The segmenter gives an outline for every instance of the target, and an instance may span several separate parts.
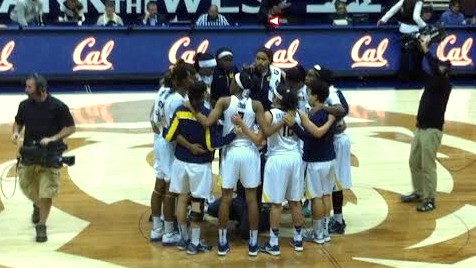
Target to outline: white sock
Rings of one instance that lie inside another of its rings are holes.
[[[343,214],[341,213],[337,214],[334,214],[333,217],[335,220],[341,224],[343,223]]]
[[[192,228],[191,233],[191,243],[195,245],[196,246],[198,246],[200,242],[200,227],[196,228]]]
[[[227,229],[218,229],[219,233],[219,241],[220,245],[225,245],[227,242]]]
[[[161,228],[162,228],[163,225],[161,220],[159,216],[153,216],[152,219],[153,223],[152,225],[152,229],[155,230]]]
[[[250,233],[250,237],[249,244],[253,246],[257,244],[258,230],[250,230],[249,233]]]
[[[295,225],[293,233],[293,237],[294,241],[302,241],[302,227],[296,227]]]
[[[187,241],[189,240],[189,236],[188,231],[187,224],[180,224],[179,227],[179,231],[181,236],[183,240]]]
[[[313,227],[315,234],[318,234],[322,227],[322,220],[320,219],[316,219],[318,220],[313,220]]]
[[[322,222],[322,226],[324,234],[324,235],[329,236],[328,226],[330,218],[331,217],[325,217]]]
[[[272,247],[273,246],[279,245],[279,229],[276,229],[274,230],[270,228],[270,241],[269,243]]]
[[[169,234],[173,233],[174,227],[174,222],[172,221],[164,221],[164,224],[165,234]]]

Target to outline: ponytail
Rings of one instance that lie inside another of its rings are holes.
[[[204,97],[205,93],[207,89],[207,85],[203,82],[202,81],[198,81],[193,84],[191,88],[189,89],[188,94],[189,101],[193,109],[198,112],[200,107],[200,104]]]

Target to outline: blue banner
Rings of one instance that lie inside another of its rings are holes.
[[[373,76],[393,73],[398,69],[399,59],[399,35],[396,29],[391,27],[379,28],[361,26],[348,28],[310,27],[293,27],[271,31],[248,27],[239,27],[227,30],[220,29],[210,30],[199,29],[192,31],[181,28],[170,28],[163,30],[140,28],[129,29],[125,28],[107,29],[74,28],[70,29],[60,28],[48,28],[21,30],[5,30],[0,37],[0,76],[21,75],[38,72],[50,75],[70,75],[91,74],[100,76],[110,74],[145,75],[156,75],[167,69],[170,64],[181,58],[191,63],[196,52],[208,52],[214,54],[219,47],[229,47],[234,51],[235,62],[238,66],[253,63],[255,51],[260,47],[265,46],[274,50],[274,65],[286,69],[299,63],[308,68],[317,63],[328,67],[342,74]],[[433,50],[442,60],[451,60],[457,71],[475,72],[476,50],[474,46],[476,35],[476,27],[448,29],[449,36],[438,45],[433,45]]]

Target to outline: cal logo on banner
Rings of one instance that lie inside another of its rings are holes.
[[[72,70],[75,71],[100,71],[109,70],[113,68],[113,64],[108,60],[108,58],[114,48],[114,41],[110,40],[103,45],[101,49],[95,48],[96,40],[94,37],[88,37],[78,43],[74,50],[73,55],[73,61],[75,65]]]
[[[15,43],[13,40],[8,42],[4,45],[3,46],[0,51],[0,72],[3,72],[10,71],[14,69],[14,65],[8,60],[10,60],[10,56],[12,53],[15,47]]]

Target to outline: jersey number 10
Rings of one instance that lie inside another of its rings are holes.
[[[286,125],[285,124],[282,128],[282,136],[285,137],[289,137],[294,136],[294,133],[291,128],[290,128]]]

